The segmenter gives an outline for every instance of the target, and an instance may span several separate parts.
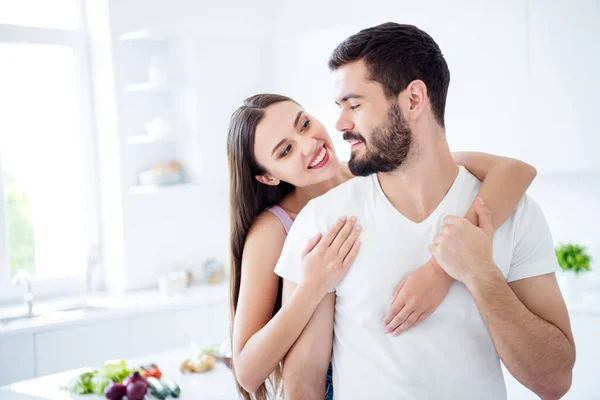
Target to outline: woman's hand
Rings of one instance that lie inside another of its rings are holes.
[[[391,307],[384,319],[383,323],[385,332],[396,336],[410,328],[416,326],[434,312],[443,300],[448,291],[453,279],[448,275],[444,271],[432,257],[427,263],[416,270],[406,275],[395,288],[392,298]]]
[[[347,218],[343,216],[334,225],[324,236],[320,233],[310,240],[303,252],[303,274],[301,285],[308,286],[316,291],[320,296],[324,296],[329,290],[337,285],[342,280],[358,253],[360,244],[358,237],[362,227],[356,223],[356,217]]]

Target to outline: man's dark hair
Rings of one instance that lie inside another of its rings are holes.
[[[365,29],[349,37],[336,47],[328,63],[331,70],[335,70],[347,64],[363,59],[370,74],[368,78],[381,84],[388,98],[395,97],[406,88],[411,81],[419,79],[423,81],[426,85],[434,116],[439,124],[444,128],[444,117],[446,100],[450,78],[450,73],[446,62],[438,45],[427,33],[412,25],[408,25],[389,22],[377,26]]]

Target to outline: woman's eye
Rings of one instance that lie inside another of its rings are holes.
[[[360,105],[351,105],[350,108],[352,110],[357,110],[355,109],[359,108]]]
[[[301,131],[304,131],[310,124],[310,120],[308,119],[307,118],[302,126]]]
[[[281,157],[285,157],[291,150],[291,145],[288,145],[281,154]]]

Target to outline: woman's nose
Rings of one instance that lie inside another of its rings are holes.
[[[303,155],[309,156],[313,154],[316,148],[317,144],[317,140],[309,137],[302,137],[301,140],[301,150]]]

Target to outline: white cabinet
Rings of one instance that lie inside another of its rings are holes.
[[[43,332],[35,335],[36,363],[36,377],[81,367],[97,365],[108,359],[123,359],[131,356],[130,346],[131,338],[130,321],[125,319],[99,322],[71,328],[67,328],[49,332]]]
[[[132,319],[131,324],[132,340],[131,353],[133,357],[170,350],[180,347],[188,346],[191,339],[203,343],[210,343],[213,322],[211,318],[211,310],[209,305],[187,309],[174,311],[166,311]]]
[[[0,339],[0,386],[22,380],[30,379],[35,377],[34,358],[34,343],[33,334],[27,334]]]

